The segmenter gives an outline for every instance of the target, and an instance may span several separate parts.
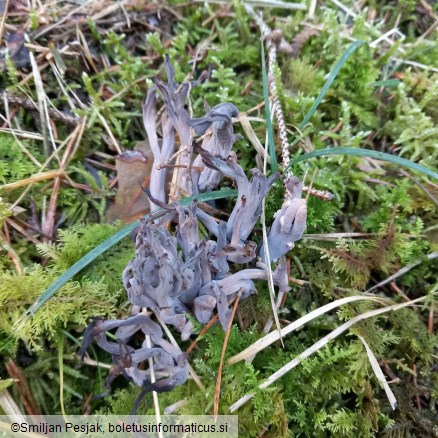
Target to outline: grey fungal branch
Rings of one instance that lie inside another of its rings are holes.
[[[276,174],[268,177],[253,168],[249,180],[231,147],[240,137],[233,133],[232,118],[238,117],[238,109],[228,101],[206,110],[206,116],[190,119],[185,107],[190,83],[177,84],[173,67],[167,57],[164,65],[167,76],[167,83],[157,80],[149,90],[143,108],[144,125],[154,158],[149,194],[153,211],[164,208],[167,213],[160,222],[143,219],[136,235],[135,255],[123,271],[123,282],[132,306],[131,316],[125,320],[107,321],[95,318],[86,331],[81,352],[82,356],[94,338],[100,347],[112,355],[115,366],[108,379],[108,385],[120,373],[143,389],[142,393],[153,390],[159,392],[167,391],[185,382],[188,377],[188,366],[186,356],[181,350],[164,339],[160,325],[152,319],[153,314],[179,332],[182,340],[187,340],[194,332],[193,319],[205,325],[216,313],[223,328],[228,326],[232,313],[229,304],[239,295],[242,300],[256,292],[255,280],[268,280],[268,273],[263,267],[287,253],[302,236],[306,225],[306,202],[301,199],[302,183],[296,178],[291,178],[285,188],[290,195],[276,215],[268,236],[269,260],[265,256],[264,245],[257,252],[257,244],[251,240],[253,230],[261,215],[263,199],[280,175]],[[183,194],[196,194],[215,189],[224,177],[232,179],[237,188],[238,197],[227,221],[218,221],[195,202],[185,208],[177,202],[168,203],[167,171],[169,163],[178,163],[176,181]],[[282,293],[289,291],[287,270],[280,262],[273,272],[273,281]],[[130,341],[138,332],[151,340],[150,344],[133,347]],[[151,381],[148,362],[151,358],[162,379],[156,382]],[[210,238],[201,238],[199,234],[199,221],[209,230]],[[159,94],[164,104],[161,119],[157,119],[157,106]],[[105,333],[115,329],[116,342],[108,340]],[[202,141],[192,141],[192,129],[197,137],[202,136]],[[264,263],[256,263],[259,255]]]

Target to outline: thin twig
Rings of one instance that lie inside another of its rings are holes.
[[[53,230],[55,223],[56,209],[60,187],[61,187],[62,178],[59,175],[55,180],[53,189],[45,222],[42,228],[43,233],[47,236],[53,236]],[[81,125],[78,125],[70,135],[70,139],[68,143],[62,159],[60,165],[60,170],[64,171],[67,165],[69,159],[73,150],[78,137],[83,130],[81,130]]]
[[[218,314],[215,314],[210,320],[202,329],[200,332],[197,337],[186,350],[186,354],[190,354],[196,346],[199,341],[202,337],[214,324],[217,320],[218,318]]]
[[[365,293],[369,293],[378,288],[382,287],[387,284],[391,282],[397,278],[403,275],[412,269],[424,262],[424,260],[419,260],[415,262],[404,267],[400,269],[395,273],[386,279],[380,282],[366,291]],[[432,260],[438,258],[438,251],[436,251],[431,253],[426,256],[427,260]]]
[[[20,370],[14,361],[10,357],[9,360],[5,365],[8,373],[10,377],[16,380],[15,385],[19,393],[24,406],[29,416],[30,415],[41,415],[41,411],[40,411],[30,390],[26,380],[22,374]]]
[[[0,233],[0,244],[3,249],[8,252],[8,257],[9,257],[14,265],[18,275],[22,276],[24,272],[24,269],[21,261],[18,255],[11,245],[9,244],[11,243],[2,242],[4,239]],[[4,226],[5,226],[6,229],[6,223]]]
[[[222,375],[225,354],[230,335],[234,317],[236,312],[237,306],[242,292],[240,289],[236,295],[236,299],[233,307],[231,316],[228,325],[223,344],[219,366],[218,371],[215,389],[214,400],[214,415],[216,421],[219,413],[219,404]]]
[[[7,218],[9,219],[6,219],[6,223],[14,228],[28,240],[36,245],[38,245],[40,242],[35,238],[31,235],[22,227],[13,220],[11,218]]]
[[[0,93],[0,98],[5,99],[10,103],[17,105],[21,107],[29,110],[38,112],[39,110],[35,103],[31,100],[20,97],[5,91]],[[77,118],[78,117],[68,115],[58,110],[53,108],[49,108],[48,111],[49,116],[54,119],[59,120],[69,125],[75,126],[81,122],[81,119]]]

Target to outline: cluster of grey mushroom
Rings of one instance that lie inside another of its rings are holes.
[[[263,244],[257,252],[257,244],[249,239],[261,213],[263,200],[279,174],[268,177],[255,168],[249,180],[238,162],[231,146],[241,137],[233,133],[232,118],[238,116],[238,109],[230,103],[222,103],[211,109],[206,107],[207,115],[198,119],[191,119],[185,107],[189,87],[197,84],[185,82],[179,85],[175,80],[175,71],[167,58],[164,64],[167,75],[167,84],[157,79],[149,90],[143,109],[144,123],[154,160],[149,191],[152,213],[162,208],[166,213],[162,218],[153,220],[143,219],[136,235],[136,253],[123,272],[123,280],[132,308],[132,316],[125,320],[107,321],[95,319],[85,332],[82,354],[95,337],[101,348],[112,354],[116,367],[110,378],[120,373],[143,388],[142,394],[149,390],[166,391],[184,383],[189,375],[186,357],[181,350],[164,339],[160,325],[151,318],[155,315],[161,322],[173,326],[186,341],[194,331],[192,318],[205,325],[216,312],[223,329],[228,326],[232,313],[229,305],[238,295],[242,299],[256,292],[255,280],[268,280],[267,264],[286,254],[303,234],[306,223],[306,203],[301,198],[301,182],[293,176],[284,187],[289,195],[276,215],[267,239],[268,252]],[[175,198],[213,190],[219,185],[224,176],[233,179],[238,191],[237,200],[227,221],[218,221],[208,213],[195,201],[187,208],[177,202],[167,203],[167,183],[170,163],[176,163],[173,181]],[[283,292],[289,291],[287,269],[280,262],[272,273],[274,284]],[[154,371],[161,371],[165,378],[151,382],[150,370],[139,364],[154,357]],[[129,344],[130,340],[140,330],[148,341],[136,349]],[[165,103],[159,124],[157,118],[157,95],[158,91]],[[105,332],[116,328],[116,342],[108,342]],[[199,234],[199,221],[208,231],[211,238],[201,238]],[[173,234],[167,225],[172,222],[177,224]],[[192,129],[202,141],[192,141]],[[180,140],[176,152],[176,138]]]

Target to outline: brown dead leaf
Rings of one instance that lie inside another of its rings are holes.
[[[30,59],[29,52],[28,48],[24,46],[25,40],[25,31],[22,29],[18,29],[17,31],[10,34],[6,36],[6,44],[8,51],[9,58],[13,61],[15,67],[20,68],[27,68],[30,64]],[[0,61],[3,63],[5,58],[2,54]]]
[[[122,153],[116,160],[116,165],[118,180],[118,189],[115,202],[108,210],[106,214],[106,219],[110,222],[117,220],[122,220],[125,222],[130,223],[149,212],[150,208],[149,201],[146,194],[143,192],[142,187],[149,187],[151,170],[153,162],[153,159],[148,142],[142,142],[136,145],[135,150]]]

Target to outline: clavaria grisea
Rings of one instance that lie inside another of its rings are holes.
[[[233,133],[232,118],[238,116],[238,110],[232,103],[222,103],[207,111],[205,117],[191,119],[185,107],[189,88],[197,83],[177,83],[172,65],[167,57],[164,64],[167,75],[167,84],[157,79],[148,91],[143,110],[143,121],[154,160],[150,181],[151,213],[163,208],[167,213],[160,221],[143,219],[137,233],[135,255],[123,272],[123,282],[132,305],[131,316],[125,320],[106,320],[95,318],[86,330],[81,351],[82,357],[94,337],[100,347],[112,355],[115,365],[109,375],[107,385],[120,373],[142,388],[141,397],[148,391],[164,392],[184,383],[189,375],[187,358],[180,348],[165,340],[160,325],[152,319],[154,315],[180,332],[182,340],[187,340],[193,332],[193,325],[188,315],[194,316],[199,323],[206,324],[216,311],[224,331],[229,324],[232,313],[229,304],[238,296],[243,299],[256,292],[254,280],[268,280],[267,264],[287,253],[302,236],[306,221],[306,203],[301,198],[302,183],[294,176],[284,186],[288,195],[281,208],[276,214],[268,236],[269,261],[263,244],[258,252],[261,259],[257,262],[257,244],[248,239],[261,214],[263,199],[280,175],[276,173],[269,178],[255,168],[249,181],[231,147],[241,137]],[[227,221],[219,221],[200,208],[196,201],[186,208],[176,201],[168,205],[166,193],[167,164],[177,157],[178,170],[175,185],[186,196],[216,189],[224,176],[234,180],[238,192],[237,201]],[[289,291],[287,269],[280,262],[272,274],[274,284],[283,292]],[[165,103],[161,119],[161,139],[157,132],[157,91]],[[140,330],[146,339],[140,349],[129,345],[130,340]],[[210,234],[211,239],[200,239],[198,221],[203,223]],[[147,364],[152,357],[154,372],[163,377],[153,383]],[[116,328],[115,342],[107,341],[106,332]],[[172,221],[177,223],[174,236],[166,225]],[[202,143],[192,141],[192,128],[196,136],[203,136]],[[178,153],[175,155],[176,133],[180,143]],[[241,264],[250,264],[251,268],[241,269]],[[133,409],[137,408],[140,397]]]

